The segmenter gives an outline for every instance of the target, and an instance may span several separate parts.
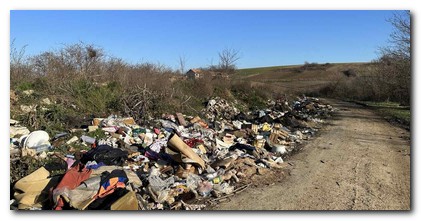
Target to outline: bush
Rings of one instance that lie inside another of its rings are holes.
[[[129,64],[120,59],[107,56],[103,53],[103,49],[81,43],[70,45],[54,51],[46,52],[33,56],[20,59],[11,60],[11,90],[22,91],[31,89],[35,91],[34,95],[24,99],[20,99],[15,103],[13,109],[18,111],[21,104],[38,104],[41,99],[48,97],[56,103],[46,110],[39,109],[34,113],[17,116],[25,124],[35,129],[46,128],[51,132],[58,131],[89,124],[93,117],[105,117],[114,114],[134,117],[137,121],[146,120],[150,117],[160,117],[162,113],[172,113],[180,111],[186,114],[199,115],[205,101],[212,97],[218,96],[228,100],[239,98],[252,108],[263,107],[269,94],[267,89],[243,83],[233,83],[230,79],[223,76],[208,76],[195,80],[186,80],[184,76],[160,64],[145,63]]]
[[[253,87],[250,82],[243,81],[241,82],[237,82],[232,85],[231,90],[235,98],[241,101],[246,104],[249,108],[249,109],[254,110],[260,109],[266,106],[266,102],[268,98],[268,96],[265,92],[265,88],[255,86]]]
[[[348,69],[341,72],[347,77],[355,77],[357,75],[355,70],[353,69]]]
[[[20,82],[18,85],[17,85],[15,89],[18,91],[24,91],[32,89],[34,89],[34,83],[25,81]]]

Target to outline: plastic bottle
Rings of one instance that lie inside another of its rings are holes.
[[[89,144],[94,144],[95,142],[95,138],[90,137],[88,136],[82,135],[81,138],[82,141]]]
[[[44,144],[39,146],[38,146],[34,148],[37,153],[41,153],[42,152],[51,150],[51,145],[49,144]]]

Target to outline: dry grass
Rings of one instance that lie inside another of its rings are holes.
[[[20,98],[11,104],[11,117],[21,120],[25,125],[31,125],[31,129],[41,129],[50,128],[54,131],[58,131],[87,124],[93,117],[106,117],[112,114],[131,116],[140,122],[153,117],[159,117],[163,113],[181,112],[192,115],[199,115],[205,101],[212,97],[217,96],[230,100],[239,99],[241,107],[255,108],[263,103],[271,94],[259,87],[249,84],[216,77],[206,77],[195,80],[190,80],[176,70],[172,70],[163,65],[147,63],[129,64],[118,58],[111,58],[103,53],[102,49],[81,43],[74,45],[66,46],[56,51],[46,52],[39,55],[17,59],[11,61],[11,90]],[[22,113],[19,108],[22,105],[38,105],[38,110],[29,117],[27,113]],[[48,97],[54,104],[43,111],[39,100]],[[24,90],[34,90],[36,96],[23,96]],[[62,122],[55,122],[60,118]]]
[[[303,94],[315,94],[322,89],[331,85],[335,85],[339,82],[344,81],[349,81],[349,77],[345,76],[343,72],[350,69],[355,70],[360,74],[364,75],[367,68],[371,64],[367,63],[340,63],[336,64],[321,64],[317,65],[315,64],[304,66],[306,65],[280,66],[251,69],[238,70],[236,76],[237,79],[246,80],[252,82],[252,85],[269,88],[268,87],[275,89],[278,94],[294,94],[298,95]]]

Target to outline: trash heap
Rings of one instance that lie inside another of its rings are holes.
[[[248,178],[262,170],[278,169],[284,166],[283,158],[292,152],[297,145],[311,136],[317,131],[315,125],[332,112],[332,107],[321,103],[318,99],[303,97],[289,104],[286,100],[270,101],[267,109],[245,113],[241,112],[232,104],[221,98],[212,98],[202,112],[203,118],[196,116],[186,116],[181,113],[165,114],[159,119],[155,119],[151,125],[139,125],[130,117],[125,118],[112,115],[106,118],[95,118],[85,132],[103,131],[106,137],[77,136],[70,133],[60,133],[51,138],[45,131],[30,131],[11,120],[10,135],[10,149],[11,159],[27,156],[40,160],[52,158],[60,158],[65,166],[65,173],[54,175],[45,167],[41,167],[14,183],[11,209],[34,210],[97,210],[101,209],[116,210],[199,210],[205,208],[207,202],[234,194],[246,188]],[[86,150],[75,150],[71,146],[76,143],[86,146]],[[65,156],[55,150],[64,146],[68,147]]]

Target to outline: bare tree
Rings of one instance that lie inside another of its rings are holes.
[[[187,60],[185,56],[185,55],[180,56],[182,55],[180,55],[178,60],[179,66],[179,71],[182,73],[180,74],[184,74],[185,72],[185,67]]]
[[[219,67],[223,70],[229,73],[234,71],[236,68],[236,63],[240,58],[240,53],[238,50],[232,49],[227,49],[227,48],[218,53],[219,57]]]
[[[402,57],[405,58],[410,58],[411,30],[410,16],[410,12],[409,11],[405,11],[403,12],[399,12],[394,14],[393,17],[387,20],[389,22],[393,25],[394,29],[390,36],[390,40],[389,40],[392,44],[391,49],[390,47],[389,52]]]
[[[379,76],[379,83],[387,98],[407,105],[410,103],[411,70],[411,34],[410,11],[403,11],[401,12],[396,12],[391,18],[387,20],[393,27],[394,29],[389,38],[390,45],[389,45],[380,49],[381,57],[375,62],[379,63],[377,73]]]
[[[19,51],[16,47],[15,43],[15,39],[13,39],[10,46],[10,63],[13,64],[21,64],[23,62],[25,55],[27,45],[24,45]]]
[[[19,49],[17,49],[15,43],[15,39],[13,39],[10,45],[10,72],[11,84],[17,83],[18,82],[25,78],[28,73],[29,73],[31,68],[27,65],[27,58],[25,55],[27,45],[25,45]]]

